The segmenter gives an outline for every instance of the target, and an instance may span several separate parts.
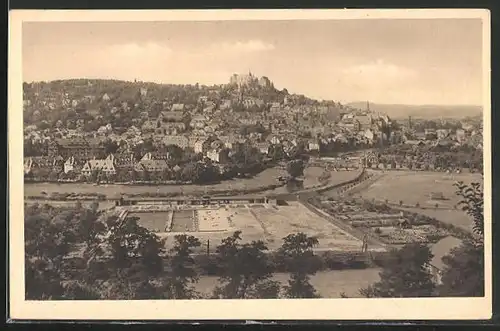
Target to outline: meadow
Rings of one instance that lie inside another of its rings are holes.
[[[369,200],[374,199],[380,201],[388,200],[389,203],[398,204],[401,200],[404,205],[414,206],[418,203],[422,207],[426,208],[435,207],[436,202],[441,207],[453,209],[460,199],[456,194],[456,188],[454,184],[459,181],[466,183],[477,182],[482,182],[481,176],[477,174],[449,174],[438,172],[387,171],[379,179],[359,194],[363,197]],[[431,193],[443,193],[444,200],[438,200],[431,197]]]

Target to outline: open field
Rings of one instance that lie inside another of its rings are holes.
[[[319,177],[323,174],[324,170],[324,168],[320,167],[312,166],[314,167],[307,167],[304,171],[304,183],[303,183],[305,188],[316,186],[321,184],[319,180]]]
[[[398,203],[401,199],[405,205],[415,205],[419,203],[421,207],[433,207],[437,203],[442,207],[447,207],[453,209],[455,204],[459,201],[459,197],[455,195],[456,189],[453,184],[461,180],[465,183],[478,182],[482,181],[480,174],[449,174],[433,172],[391,171],[393,172],[387,172],[374,183],[364,190],[358,193],[366,199],[387,200],[391,203]],[[445,200],[431,200],[430,193],[439,192],[443,194]]]
[[[273,239],[280,245],[281,241],[280,239],[290,234],[301,232],[311,236],[317,236],[319,243],[318,248],[328,249],[351,250],[359,250],[361,247],[361,243],[358,239],[336,227],[327,220],[312,212],[301,204],[296,202],[290,202],[289,206],[273,208],[268,208],[252,209],[253,213]]]
[[[367,287],[380,279],[379,275],[380,269],[372,268],[367,269],[349,270],[322,271],[311,276],[310,282],[323,298],[339,298],[342,292],[351,298],[360,298],[359,289]],[[195,286],[196,290],[206,295],[210,295],[217,284],[217,277],[207,276],[203,276]],[[278,273],[274,275],[273,279],[280,282],[283,285],[287,285],[289,275],[285,273]]]

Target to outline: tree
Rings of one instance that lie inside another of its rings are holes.
[[[197,181],[197,182],[204,183],[208,183],[217,181],[219,179],[220,175],[219,169],[214,165],[210,162],[204,164],[202,164],[201,171],[201,172]]]
[[[165,148],[165,152],[168,154],[169,158],[175,162],[181,162],[184,156],[184,152],[183,149],[176,145],[167,145]]]
[[[466,212],[468,216],[472,218],[473,222],[473,230],[476,235],[476,240],[482,241],[484,234],[484,200],[483,191],[479,183],[471,183],[471,185],[466,185],[462,182],[459,182],[454,185],[458,188],[456,194],[462,198],[459,204],[464,212]]]
[[[58,179],[58,173],[56,171],[52,170],[53,171],[50,171],[48,178],[49,181],[57,181]]]
[[[75,232],[77,239],[77,241],[83,243],[83,258],[86,265],[87,273],[82,274],[85,284],[91,285],[95,277],[94,272],[96,271],[94,262],[96,258],[102,256],[104,252],[102,246],[106,229],[106,225],[100,218],[101,214],[99,211],[99,204],[95,201],[89,209],[84,209],[80,206],[76,206],[75,211],[77,212],[76,217]]]
[[[282,246],[279,251],[279,255],[283,261],[288,271],[290,271],[290,279],[288,282],[288,286],[285,286],[285,296],[289,298],[314,298],[319,297],[314,288],[309,281],[309,275],[313,274],[317,271],[317,267],[314,264],[314,254],[312,248],[319,243],[317,237],[310,237],[301,232],[296,234],[291,234],[284,238]]]
[[[464,211],[472,218],[474,235],[473,237],[465,241],[459,246],[453,249],[447,256],[443,257],[443,261],[445,266],[442,272],[441,283],[438,289],[440,296],[457,296],[476,297],[484,295],[484,258],[484,207],[483,193],[479,183],[472,183],[470,186],[460,182],[456,184],[457,190],[457,194],[463,198],[459,203]]]
[[[441,278],[441,283],[438,290],[440,296],[479,297],[484,296],[484,248],[475,244],[470,241],[466,241],[459,246],[455,248],[447,255],[442,258],[445,265]]]
[[[60,299],[64,298],[65,291],[62,282],[64,271],[63,264],[65,256],[70,252],[71,248],[75,241],[75,235],[66,226],[72,219],[72,214],[65,215],[65,217],[55,218],[52,211],[47,208],[41,208],[34,206],[25,210],[25,297],[29,300],[41,300]]]
[[[194,267],[194,261],[191,255],[193,252],[193,248],[201,246],[199,239],[184,234],[174,236],[175,244],[171,251],[173,254],[170,258],[168,263],[169,271],[169,275],[166,284],[167,297],[173,299],[189,299],[195,297],[196,295],[194,288],[189,285],[198,281],[198,277],[197,272]]]
[[[192,162],[184,166],[181,173],[181,179],[186,182],[190,181],[194,183],[198,182],[201,176],[202,172],[202,165],[196,162]]]
[[[299,160],[295,160],[288,162],[287,167],[287,171],[292,178],[303,176],[305,167],[304,161],[297,159]]]
[[[164,245],[164,241],[150,231],[138,224],[139,217],[128,217],[122,220],[115,217],[111,217],[107,221],[109,236],[107,236],[107,248],[111,254],[111,261],[112,273],[108,282],[108,295],[110,298],[139,299],[152,299],[164,297],[160,290],[161,286],[152,282],[160,276],[164,269],[162,256],[165,252]]]
[[[307,156],[305,154],[306,147],[304,142],[303,141],[299,141],[297,145],[293,147],[289,154],[291,159],[301,159]]]
[[[269,155],[273,161],[280,161],[284,159],[286,155],[284,151],[283,146],[280,144],[276,145],[274,144],[270,146],[269,151]]]
[[[137,181],[138,175],[137,171],[133,168],[132,169],[130,172],[130,180],[133,182]]]
[[[118,143],[115,141],[110,140],[112,139],[108,139],[101,143],[101,144],[104,148],[106,156],[107,155],[116,153],[119,147]]]
[[[259,150],[248,143],[238,144],[233,147],[233,150],[230,158],[233,164],[237,165],[241,173],[252,173],[261,166],[262,156]]]
[[[262,241],[253,241],[250,243],[241,244],[241,231],[236,231],[233,235],[227,238],[223,239],[221,244],[216,248],[217,258],[222,274],[219,279],[219,283],[214,292],[214,297],[219,298],[235,299],[256,298],[277,298],[279,290],[279,285],[271,280],[272,272],[272,267],[270,262],[266,253],[267,248]]]
[[[394,298],[411,297],[428,297],[434,294],[435,287],[432,276],[428,267],[433,256],[429,247],[418,243],[406,244],[402,249],[392,251],[387,263],[384,267],[380,274],[380,281],[367,288],[361,289],[360,292],[364,297],[390,297]]]
[[[152,180],[152,171],[151,173],[148,169],[144,168],[142,173],[142,177],[143,181],[148,182]]]
[[[103,251],[98,247],[102,240],[104,225],[99,219],[98,204],[94,203],[90,209],[83,208],[80,202],[72,209],[56,208],[46,205],[42,207],[34,206],[25,210],[26,274],[26,298],[33,299],[100,299],[101,297],[95,283],[98,269],[91,262],[98,256],[102,256]],[[83,271],[74,273],[74,261],[83,261]]]

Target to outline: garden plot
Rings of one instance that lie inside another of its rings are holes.
[[[193,232],[197,230],[196,228],[195,211],[193,210],[177,210],[173,212],[172,224],[170,230],[172,232]]]
[[[170,213],[168,212],[139,212],[135,213],[133,212],[128,214],[128,217],[139,217],[138,224],[143,227],[151,231],[159,233],[165,232],[169,221]]]
[[[190,232],[185,234],[191,235],[199,239],[201,246],[193,250],[197,253],[209,252],[213,253],[218,245],[220,245],[222,240],[230,236],[236,231],[241,231],[241,243],[248,243],[259,240],[265,240],[265,233],[262,227],[252,214],[250,213],[250,209],[245,206],[238,208],[226,208],[222,207],[218,209],[205,209],[201,208],[196,210],[198,227],[196,232]],[[161,236],[165,240],[166,248],[168,249],[172,248],[175,242],[174,237],[177,233],[162,233]]]
[[[414,226],[408,229],[402,229],[398,227],[381,227],[376,230],[372,228],[372,231],[378,235],[381,239],[383,241],[389,244],[393,244],[397,245],[411,243],[428,243],[437,242],[441,238],[443,238],[449,235],[445,230],[435,228],[434,226],[428,225],[423,225],[421,226]]]
[[[230,212],[224,208],[220,208],[216,209],[200,210],[194,211],[198,222],[198,231],[202,232],[213,231],[218,232],[223,231],[227,231],[230,227],[230,218],[234,216],[234,211]]]

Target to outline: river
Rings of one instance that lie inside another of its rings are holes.
[[[380,279],[379,276],[380,269],[374,268],[367,269],[347,270],[335,270],[321,271],[309,277],[311,283],[323,298],[340,298],[341,293],[345,293],[349,297],[360,297],[359,290],[372,284]],[[196,290],[203,294],[208,295],[212,293],[214,288],[217,284],[217,277],[213,276],[203,276],[195,286]],[[278,281],[283,285],[287,285],[289,274],[285,273],[278,273],[273,276],[274,280]]]

